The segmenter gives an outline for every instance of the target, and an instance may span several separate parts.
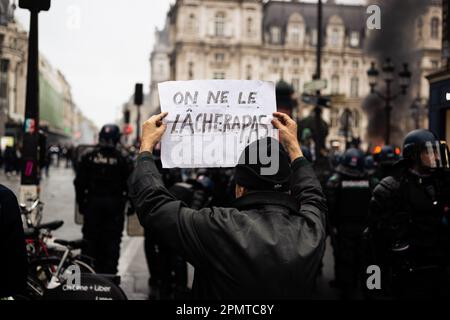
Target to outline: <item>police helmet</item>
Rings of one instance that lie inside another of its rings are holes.
[[[103,126],[99,134],[99,140],[101,144],[116,145],[120,140],[121,134],[120,130],[118,126],[114,124],[108,124]]]
[[[347,168],[362,171],[364,170],[365,163],[364,154],[360,149],[354,148],[350,148],[345,151],[341,158],[340,165],[341,165]]]
[[[419,129],[411,132],[406,136],[403,145],[403,158],[411,163],[415,163],[422,167],[430,169],[449,168],[449,154],[447,144],[443,141],[439,141],[438,137],[431,131],[424,129]]]
[[[396,150],[397,149],[392,146],[388,145],[384,145],[379,151],[379,152],[374,154],[374,158],[377,163],[385,164],[386,163],[392,163],[392,164],[398,161],[399,159],[399,153],[398,155],[396,151]],[[399,150],[398,149],[398,153],[401,151]]]

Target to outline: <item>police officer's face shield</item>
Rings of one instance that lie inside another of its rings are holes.
[[[449,169],[449,150],[447,145],[445,141],[437,141],[435,142],[426,142],[424,145],[420,154],[420,161],[422,166],[427,169],[432,170],[445,169]]]

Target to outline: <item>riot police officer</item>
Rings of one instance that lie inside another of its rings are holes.
[[[373,251],[374,261],[381,269],[383,273],[381,279],[386,280],[382,283],[383,295],[395,298],[407,298],[421,299],[450,297],[450,277],[449,273],[450,251],[449,209],[450,195],[449,189],[450,183],[448,171],[448,148],[430,131],[421,129],[410,132],[404,140],[403,159],[397,164],[398,174],[386,178],[375,188],[370,206],[369,228],[374,250]]]
[[[329,208],[329,216],[330,232],[335,258],[335,285],[341,289],[342,299],[350,299],[359,298],[359,282],[362,266],[361,237],[367,217],[372,188],[375,186],[376,182],[368,176],[365,170],[365,157],[361,150],[354,148],[349,148],[343,155],[335,173],[330,177],[327,183],[326,190]]]
[[[132,169],[132,164],[127,154],[117,147],[121,136],[119,127],[115,125],[105,125],[101,130],[99,136],[99,144],[93,149],[84,154],[77,168],[75,181],[76,197],[80,212],[84,217],[83,236],[87,243],[87,247],[84,253],[95,259],[95,268],[98,273],[116,274],[120,252],[121,237],[124,225],[124,213],[127,200],[127,190],[126,181]]]

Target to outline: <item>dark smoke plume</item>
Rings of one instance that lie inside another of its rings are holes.
[[[381,30],[370,30],[366,44],[366,54],[373,59],[380,73],[380,77],[377,88],[381,93],[385,92],[381,69],[386,58],[391,58],[396,68],[395,72],[397,76],[403,67],[403,63],[408,63],[412,75],[411,84],[405,97],[401,96],[391,103],[393,107],[391,126],[391,143],[400,144],[407,130],[407,123],[411,117],[410,108],[413,100],[417,97],[420,83],[420,77],[418,65],[420,56],[415,44],[415,33],[417,29],[417,19],[425,13],[432,0],[369,0],[367,5],[377,4],[381,9]],[[363,104],[369,118],[368,133],[369,140],[373,142],[384,141],[385,123],[384,102],[370,95]],[[398,81],[396,78],[391,85],[394,93],[399,92]]]

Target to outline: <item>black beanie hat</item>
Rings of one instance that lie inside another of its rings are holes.
[[[290,187],[291,173],[290,160],[288,154],[277,140],[270,137],[268,137],[256,141],[247,146],[242,153],[235,171],[235,179],[237,184],[250,190],[279,191],[283,192],[288,191]],[[273,150],[274,155],[271,154]]]

